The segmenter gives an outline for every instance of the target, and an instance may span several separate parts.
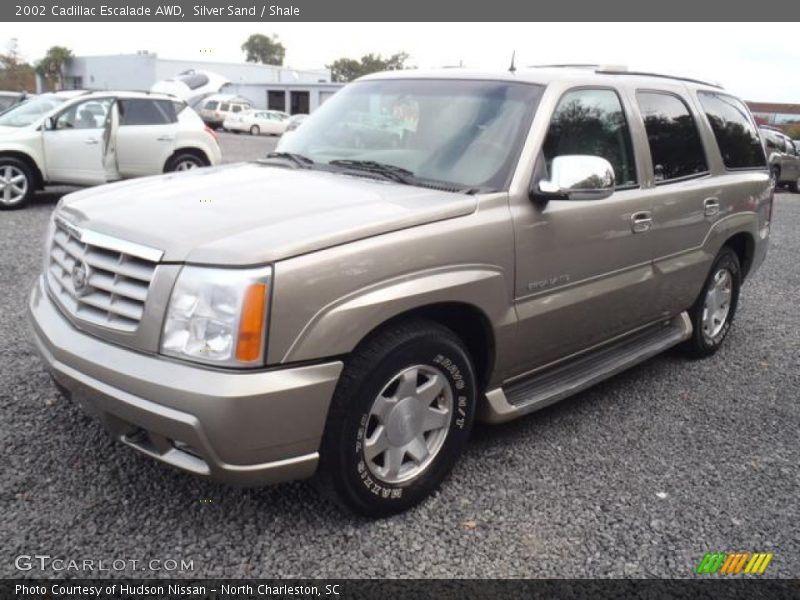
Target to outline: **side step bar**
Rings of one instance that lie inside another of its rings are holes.
[[[588,352],[568,361],[563,362],[527,377],[511,382],[487,392],[482,420],[492,423],[505,422],[545,407],[594,385],[658,354],[690,338],[692,334],[692,325],[687,313],[683,312],[667,323],[649,327],[617,341]]]

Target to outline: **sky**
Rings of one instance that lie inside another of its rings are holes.
[[[517,56],[516,65],[579,63],[625,65],[632,69],[690,76],[721,82],[731,92],[752,101],[800,103],[800,38],[796,24],[628,23],[251,23],[0,23],[0,52],[6,48],[12,37],[17,39],[19,52],[30,62],[39,59],[50,45],[65,45],[76,55],[126,54],[145,49],[166,58],[231,61],[244,61],[240,46],[251,33],[276,34],[287,50],[285,64],[294,68],[319,68],[341,57],[357,58],[370,52],[388,55],[403,51],[411,56],[409,63],[422,69],[458,65],[479,69],[507,70],[513,50]]]

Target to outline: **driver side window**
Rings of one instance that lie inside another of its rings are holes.
[[[56,121],[55,130],[82,129],[99,129],[103,128],[113,99],[107,98],[105,99],[92,99],[74,104],[59,115]]]
[[[581,89],[568,92],[562,97],[554,112],[543,147],[543,151],[548,173],[555,157],[566,155],[587,155],[598,156],[608,160],[614,169],[617,189],[637,185],[637,175],[630,133],[621,101],[616,92],[608,89]]]

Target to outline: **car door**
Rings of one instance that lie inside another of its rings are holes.
[[[274,113],[270,112],[264,112],[262,117],[265,124],[265,132],[271,135],[276,135],[280,133],[281,128],[279,118]]]
[[[117,163],[121,177],[134,177],[158,174],[162,173],[169,158],[175,152],[178,129],[177,118],[174,102],[166,99],[144,98],[124,98],[119,100],[120,114],[120,122],[116,137]]]
[[[611,88],[575,88],[562,93],[550,118],[549,128],[537,160],[532,186],[547,177],[553,158],[565,155],[593,155],[608,159],[616,174],[616,189],[609,198],[594,200],[551,199],[545,202],[524,201],[513,208],[516,256],[515,301],[519,322],[519,367],[544,364],[610,339],[646,323],[653,319],[652,304],[655,286],[652,265],[652,248],[650,235],[651,203],[642,191],[626,108],[619,92]]]
[[[690,307],[705,278],[708,267],[708,258],[703,249],[704,242],[715,221],[720,218],[722,197],[716,180],[711,176],[706,149],[698,122],[701,116],[693,107],[685,87],[665,82],[659,89],[636,89],[632,103],[644,127],[647,147],[644,175],[644,188],[652,199],[653,225],[650,235],[652,239],[655,272],[658,283],[654,306],[662,317],[670,317]]]
[[[109,179],[105,154],[112,149],[108,142],[108,132],[112,125],[110,117],[113,98],[91,98],[72,104],[47,121],[42,133],[46,175],[47,181],[85,185],[101,184]]]
[[[796,182],[800,179],[800,157],[798,154],[796,146],[790,138],[784,137],[785,148],[784,153],[785,158],[784,162],[787,166],[787,170],[790,176],[785,179]]]

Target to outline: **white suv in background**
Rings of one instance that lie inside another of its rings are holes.
[[[213,129],[217,129],[223,127],[223,123],[229,115],[234,115],[252,109],[250,102],[245,99],[235,95],[227,94],[216,94],[209,97],[202,102],[199,114],[205,124]]]
[[[71,92],[40,95],[0,115],[0,209],[17,208],[25,204],[35,190],[51,184],[93,185],[129,178],[219,164],[221,153],[214,134],[205,127],[200,117],[183,102],[167,95],[130,92]]]

